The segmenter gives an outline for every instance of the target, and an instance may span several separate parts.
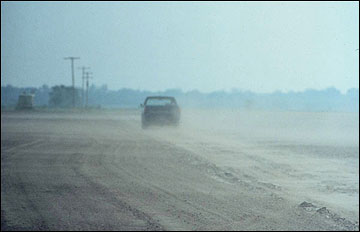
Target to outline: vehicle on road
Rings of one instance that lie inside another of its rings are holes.
[[[180,119],[180,108],[177,103],[174,97],[166,96],[150,96],[145,99],[144,104],[141,104],[142,110],[141,118],[142,128],[145,129],[150,125],[173,125],[178,126]]]

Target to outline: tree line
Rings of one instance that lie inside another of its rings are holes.
[[[156,95],[174,96],[181,107],[206,108],[237,108],[247,110],[280,110],[303,111],[334,111],[355,112],[359,112],[359,89],[355,88],[349,89],[344,95],[334,87],[321,90],[308,89],[300,92],[295,92],[291,91],[286,93],[280,91],[276,91],[272,93],[255,93],[250,91],[238,90],[235,89],[229,92],[225,91],[217,91],[209,93],[203,93],[197,90],[187,91],[185,92],[180,89],[170,89],[163,91],[148,91],[125,88],[117,90],[109,90],[106,85],[99,87],[92,85],[89,89],[88,100],[89,106],[93,107],[112,108],[137,108],[144,100],[147,96]],[[62,85],[50,87],[46,85],[37,88],[33,87],[21,88],[9,85],[1,87],[1,107],[13,107],[17,105],[18,97],[21,93],[33,94],[35,107],[40,107],[63,108],[72,107],[72,87]],[[82,92],[81,89],[75,89],[75,100],[77,108],[83,106]]]

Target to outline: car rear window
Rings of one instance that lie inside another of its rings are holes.
[[[164,99],[158,98],[150,98],[146,101],[146,105],[158,106],[162,106],[174,104],[174,101],[172,99],[168,98],[162,98]]]

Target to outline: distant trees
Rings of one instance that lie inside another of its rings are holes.
[[[7,85],[6,87],[1,87],[1,106],[16,106],[18,98],[18,97],[22,92],[22,90],[11,85]]]
[[[48,105],[49,101],[49,94],[51,90],[47,85],[43,85],[37,89],[36,90],[34,94],[34,104],[38,106],[42,106],[44,107]]]
[[[196,90],[185,92],[179,89],[171,89],[157,92],[143,91],[125,88],[117,90],[109,90],[106,86],[96,87],[93,84],[89,90],[89,105],[100,105],[104,107],[118,107],[131,108],[138,107],[148,95],[164,95],[175,96],[181,107],[208,108],[235,108],[247,110],[273,110],[308,111],[336,111],[359,112],[359,89],[350,89],[346,94],[342,94],[340,91],[333,87],[321,90],[308,89],[301,92],[291,92],[285,93],[280,91],[276,91],[272,93],[264,94],[260,94],[249,91],[243,91],[234,89],[230,92],[222,91],[217,91],[209,93],[203,93]]]
[[[50,107],[69,108],[73,106],[73,88],[62,85],[58,86],[55,86],[51,88],[51,92],[49,94],[49,105]],[[79,89],[75,89],[75,105],[78,106],[80,105]]]
[[[301,92],[296,92],[292,91],[287,93],[276,91],[272,93],[262,94],[239,90],[234,89],[230,92],[222,91],[217,91],[209,93],[203,93],[196,90],[185,92],[179,89],[170,89],[159,92],[153,92],[124,88],[117,90],[109,90],[106,85],[100,86],[91,85],[89,89],[88,98],[90,107],[99,106],[107,108],[136,108],[142,103],[147,96],[154,95],[164,95],[175,96],[181,107],[206,108],[235,108],[247,110],[279,110],[302,111],[334,111],[359,112],[359,88],[349,89],[344,95],[333,87],[321,90],[308,89]],[[72,107],[72,87],[68,87],[61,85],[50,88],[46,85],[36,88],[20,88],[9,85],[1,88],[1,105],[7,107],[15,107],[17,103],[19,95],[25,92],[34,94],[34,107],[42,106],[59,107],[63,108]],[[76,107],[82,106],[79,88],[76,89],[75,97]]]

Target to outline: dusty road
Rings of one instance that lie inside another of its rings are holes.
[[[122,110],[117,112],[83,113],[1,112],[1,230],[358,230],[359,210],[359,119],[357,114],[291,113],[273,113],[218,111],[182,111],[182,123],[179,128],[151,128],[145,131],[141,129],[139,111]]]

